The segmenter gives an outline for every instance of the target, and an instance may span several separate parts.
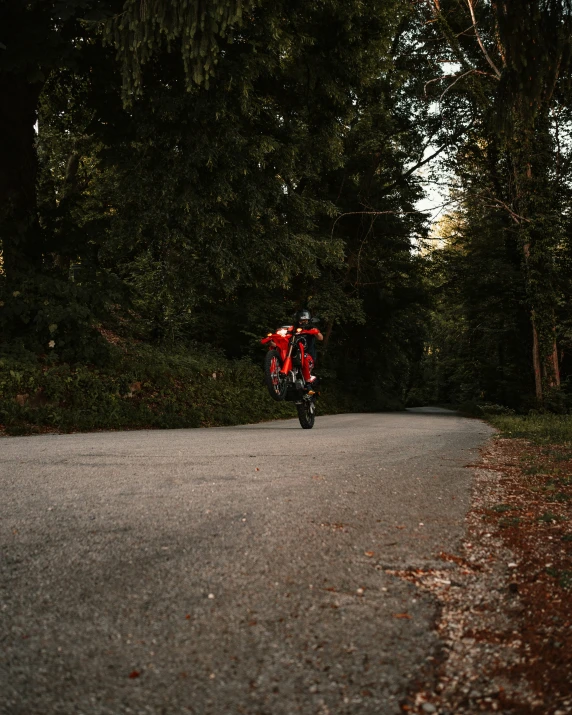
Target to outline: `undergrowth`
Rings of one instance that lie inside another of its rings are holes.
[[[544,414],[538,414],[522,416],[514,415],[498,415],[486,414],[485,417],[490,424],[500,431],[501,436],[515,438],[525,438],[537,444],[553,444],[572,445],[572,415]]]
[[[12,435],[51,431],[72,432],[104,429],[171,428],[232,425],[297,416],[293,403],[278,403],[271,400],[264,384],[262,368],[249,360],[228,360],[218,352],[201,349],[168,351],[142,344],[114,347],[111,358],[106,367],[64,363],[45,360],[25,360],[6,357],[0,358],[0,430]],[[318,408],[320,414],[375,409],[376,406],[345,392],[338,383],[332,381],[323,388]]]

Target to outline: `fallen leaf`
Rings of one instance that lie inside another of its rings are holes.
[[[402,529],[406,528],[405,525],[398,525],[394,527],[397,529]]]
[[[252,620],[248,622],[249,627],[250,626],[253,626],[257,625],[257,621],[256,620]]]
[[[139,381],[131,384],[129,388],[130,392],[126,395],[129,397],[133,397],[134,393],[141,391],[142,383]]]
[[[365,556],[369,557],[373,557],[374,556],[374,552],[372,551],[366,551],[364,552]]]
[[[395,613],[397,614],[392,614],[394,618],[403,619],[411,619],[411,616],[407,613]]]

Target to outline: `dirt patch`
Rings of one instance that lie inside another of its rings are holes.
[[[403,712],[451,715],[473,712],[495,712],[537,715],[572,715],[572,450],[556,446],[538,447],[524,440],[498,439],[492,441],[476,470],[476,480],[471,509],[467,516],[467,536],[457,554],[441,554],[443,570],[392,572],[436,596],[442,612],[437,627],[444,646],[443,656],[424,676],[415,693],[402,704]],[[430,679],[434,685],[427,689]]]

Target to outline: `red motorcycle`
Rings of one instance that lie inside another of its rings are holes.
[[[306,352],[306,336],[319,334],[318,328],[301,328],[290,325],[282,327],[261,340],[261,344],[269,344],[269,350],[266,356],[264,366],[265,381],[271,397],[278,402],[286,400],[295,402],[301,426],[305,429],[310,429],[314,426],[315,416],[315,405],[318,394],[314,388],[316,379],[310,374],[314,364],[313,357]]]

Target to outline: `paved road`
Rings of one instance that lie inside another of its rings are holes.
[[[422,566],[432,563],[440,550],[455,550],[469,501],[471,470],[466,467],[490,432],[486,425],[447,412],[322,416],[312,431],[301,430],[296,420],[241,427],[8,438],[0,440],[1,545],[0,580],[0,713],[12,715],[235,714],[390,714],[399,712],[398,703],[439,645],[431,628],[435,614],[432,602],[416,593],[413,586],[384,572],[387,566]]]

